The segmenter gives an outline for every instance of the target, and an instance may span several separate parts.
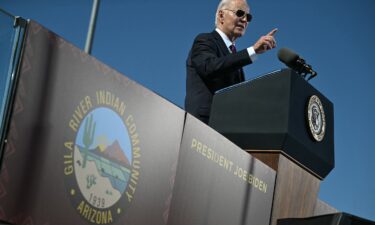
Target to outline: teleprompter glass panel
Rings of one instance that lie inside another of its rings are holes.
[[[14,18],[2,11],[0,11],[0,47],[1,51],[0,58],[0,96],[1,102],[0,107],[1,128],[3,128],[3,116],[5,107],[6,97],[6,93],[8,89],[9,83],[9,76],[10,64],[12,53],[14,39],[15,31],[13,27],[14,22]]]
[[[0,167],[1,169],[1,164],[5,139],[5,135],[7,126],[7,122],[10,115],[10,110],[12,99],[13,93],[15,89],[16,81],[16,73],[18,66],[19,58],[21,50],[22,42],[26,25],[26,21],[19,17],[12,16],[12,15],[1,9],[0,10],[0,48],[1,52],[0,57]]]

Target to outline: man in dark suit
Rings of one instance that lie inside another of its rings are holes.
[[[216,13],[216,29],[210,33],[199,34],[195,39],[187,60],[187,74],[186,87],[185,110],[202,121],[208,124],[213,94],[218,90],[244,81],[244,73],[242,67],[249,64],[253,63],[258,55],[276,47],[275,40],[273,36],[277,30],[276,28],[266,35],[261,37],[254,45],[238,52],[235,47],[235,40],[244,35],[246,29],[252,17],[246,0],[221,0]]]

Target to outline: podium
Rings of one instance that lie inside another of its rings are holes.
[[[273,72],[253,80],[236,85],[220,91],[214,96],[209,125],[255,157],[259,159],[275,170],[277,174],[272,213],[272,225],[276,224],[278,218],[299,217],[313,216],[318,194],[320,182],[334,168],[333,105],[328,99],[296,73],[288,69]]]

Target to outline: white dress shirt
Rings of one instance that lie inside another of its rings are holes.
[[[224,32],[223,32],[218,28],[214,29],[217,31],[223,40],[227,47],[230,52],[231,52],[230,48],[228,48],[232,45],[234,45],[236,44],[230,41],[230,40]],[[257,54],[256,54],[254,49],[252,46],[247,48],[247,51],[252,62],[254,62],[257,58]]]

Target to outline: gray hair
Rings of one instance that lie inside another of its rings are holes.
[[[217,28],[218,24],[218,14],[220,10],[229,5],[232,0],[221,0],[217,8],[217,10],[215,16],[215,25]]]

